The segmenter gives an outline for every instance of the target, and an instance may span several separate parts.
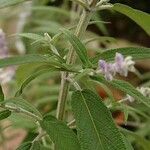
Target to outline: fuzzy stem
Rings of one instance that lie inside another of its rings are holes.
[[[67,72],[62,72],[61,80],[61,84],[59,96],[58,101],[57,112],[56,116],[59,120],[63,120],[64,116],[66,100],[67,98],[69,87],[69,81],[68,83],[67,79],[69,75],[69,73]],[[88,11],[84,10],[78,24],[74,34],[79,38],[81,39],[83,34],[85,33],[86,29],[91,18],[93,12],[92,11]],[[67,64],[73,64],[75,61],[75,52],[73,48],[74,47],[70,47],[67,58]]]

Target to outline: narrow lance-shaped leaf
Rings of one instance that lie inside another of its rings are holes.
[[[62,65],[53,58],[55,57],[50,57],[45,55],[31,54],[32,55],[28,55],[18,56],[10,57],[2,59],[0,59],[0,68],[14,65],[18,65],[32,63],[49,63],[49,65],[56,66],[60,66]]]
[[[40,123],[42,128],[45,130],[50,137],[52,141],[53,141],[56,146],[56,149],[61,150],[80,150],[80,146],[79,145],[78,140],[75,134],[72,130],[67,127],[67,125],[62,122],[57,120],[57,119],[50,115],[46,115]]]
[[[31,104],[25,100],[20,98],[14,98],[12,99],[6,100],[0,103],[1,106],[11,110],[16,110],[16,112],[21,112],[25,114],[30,114],[36,118],[37,120],[41,120],[42,118],[42,116],[40,112]]]
[[[17,85],[20,86],[21,86],[21,85],[24,81],[26,78],[27,78],[40,67],[41,67],[45,64],[43,63],[34,63],[30,64],[30,66],[29,68],[29,64],[25,64],[21,65],[18,67],[17,68],[15,77],[17,82]]]
[[[0,8],[2,8],[10,6],[15,5],[22,2],[27,1],[25,0],[0,0]]]
[[[0,120],[2,120],[10,116],[11,115],[11,111],[7,110],[3,110],[5,111],[0,111]]]
[[[4,101],[4,95],[1,85],[0,87],[0,102],[3,101]]]
[[[74,49],[82,62],[85,66],[90,66],[91,64],[88,58],[87,51],[85,47],[79,39],[72,33],[68,30],[67,29],[63,29],[63,32],[64,34],[67,38],[74,48]]]
[[[108,32],[106,26],[102,23],[96,23],[96,25],[99,29],[104,35],[108,35]],[[96,14],[95,12],[92,19],[95,21],[97,21],[102,20],[102,19],[99,13],[97,12]]]
[[[114,58],[116,54],[116,52],[120,53],[125,56],[132,56],[134,60],[135,59],[149,59],[150,57],[150,48],[140,47],[122,47],[124,48],[120,48],[107,50],[101,53],[99,53],[93,58],[92,59],[92,63],[97,64],[97,63],[99,59],[103,59],[107,61],[111,61],[115,59]]]
[[[123,4],[116,3],[116,5],[115,3],[113,8],[112,6],[112,9],[125,15],[137,23],[140,27],[144,29],[147,34],[150,35],[150,14],[143,12],[139,10],[137,10]]]
[[[80,141],[82,150],[111,150],[109,149],[116,150],[126,150],[121,134],[117,128],[109,111],[100,98],[100,97],[93,92],[89,90],[86,89],[82,91],[77,91],[73,93],[72,98],[72,106],[77,127],[78,134]]]
[[[14,35],[19,36],[33,40],[37,40],[35,41],[41,40],[45,40],[44,37],[38,34],[32,33],[18,33],[20,34],[16,34]]]
[[[18,96],[20,96],[27,85],[32,81],[39,76],[49,72],[51,71],[55,71],[58,69],[52,68],[54,69],[46,68],[48,69],[43,69],[31,74],[27,79],[25,79],[18,91],[17,91],[15,95]]]
[[[100,76],[95,76],[91,77],[93,80],[109,85],[122,91],[128,94],[134,98],[136,98],[134,99],[144,104],[149,107],[150,107],[150,100],[149,98],[144,96],[129,83],[125,81],[121,80],[118,80],[116,79],[112,81],[108,81],[103,77],[99,75]]]
[[[98,41],[98,42],[106,44],[106,43],[111,42],[116,42],[117,40],[116,39],[112,37],[102,36],[97,36],[84,40],[84,43],[87,44],[94,41]]]

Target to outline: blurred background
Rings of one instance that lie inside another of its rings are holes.
[[[35,33],[43,36],[45,32],[52,36],[59,33],[61,27],[69,28],[78,22],[81,15],[82,9],[75,4],[67,0],[33,0],[32,3],[29,1],[22,3],[18,5],[0,9],[0,27],[5,34],[7,50],[6,48],[6,54],[3,56],[1,48],[0,49],[0,58],[16,55],[22,55],[32,53],[37,53],[44,54],[48,53],[49,49],[47,46],[43,45],[38,41],[33,41],[30,39],[18,36],[19,33]],[[150,37],[134,22],[125,16],[116,12],[108,10],[103,10],[95,14],[92,19],[94,21],[100,21],[95,24],[89,25],[88,30],[83,40],[87,40],[86,37],[101,36],[101,39],[89,43],[87,46],[90,55],[95,55],[97,52],[112,48],[127,47],[137,46],[150,47]],[[49,112],[55,114],[60,83],[60,74],[56,72],[45,74],[32,81],[25,89],[22,95],[23,98],[27,100],[40,110],[43,114]],[[0,121],[0,150],[15,150],[19,144],[30,139],[33,139],[37,134],[36,124],[31,120],[19,114],[13,114],[7,119]],[[129,113],[129,121],[126,125],[124,122],[124,112],[116,111],[112,113],[115,119],[117,124],[136,132],[142,138],[136,139],[129,137],[136,150],[149,150],[143,146],[145,141],[149,143],[150,137],[150,131],[149,120],[146,120],[137,114],[132,112]],[[38,68],[37,64],[25,65],[6,68],[0,70],[0,79],[6,98],[12,97],[20,86],[24,79],[33,72],[33,68]],[[139,71],[138,75],[130,73],[128,78],[122,78],[128,81],[135,86],[140,86],[142,85],[150,87],[150,60],[136,61],[136,67]],[[120,3],[125,4],[131,7],[145,12],[150,13],[150,0],[111,0],[111,3]],[[63,56],[67,51],[63,40],[59,40],[56,45]],[[107,99],[108,96],[103,87],[104,86],[97,86],[97,90],[99,94],[103,99]],[[72,120],[70,101],[68,101],[66,115],[67,121]],[[113,94],[114,98],[119,100],[123,97],[122,93],[114,89],[110,88]],[[149,110],[146,110],[144,106],[140,104],[132,104],[132,105],[148,115],[150,115]],[[139,143],[135,140],[144,141]],[[139,78],[142,73],[143,77]],[[67,98],[70,99],[70,94]]]

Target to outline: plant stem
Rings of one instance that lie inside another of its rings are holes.
[[[63,120],[64,116],[66,100],[67,98],[69,87],[69,82],[67,80],[69,73],[67,72],[62,72],[61,79],[61,84],[59,96],[58,101],[57,112],[56,116],[59,120]],[[91,11],[84,10],[78,24],[74,34],[80,39],[82,38],[82,36],[85,32],[92,15],[93,12]],[[68,53],[67,60],[67,64],[73,64],[75,61],[75,52],[72,46],[71,46]]]

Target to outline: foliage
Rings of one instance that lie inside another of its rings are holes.
[[[150,142],[144,137],[148,137],[149,128],[143,129],[143,126],[147,127],[149,123],[150,91],[143,87],[144,92],[139,90],[130,83],[122,79],[107,80],[102,73],[103,66],[100,68],[97,61],[101,60],[108,62],[108,66],[104,66],[103,72],[110,73],[111,69],[105,71],[105,67],[112,66],[116,53],[122,54],[122,62],[129,58],[135,60],[146,59],[150,59],[150,48],[142,47],[126,47],[114,48],[103,50],[102,49],[94,51],[88,47],[89,43],[95,41],[104,44],[108,41],[111,43],[118,41],[112,37],[101,36],[86,29],[91,24],[95,24],[103,33],[109,35],[104,22],[99,17],[98,12],[105,9],[109,9],[124,14],[134,21],[150,36],[150,15],[141,11],[137,10],[125,5],[117,3],[113,5],[106,0],[92,0],[91,3],[88,1],[76,0],[70,3],[68,0],[65,1],[60,8],[51,6],[45,6],[46,0],[42,4],[36,0],[33,0],[30,17],[25,22],[23,32],[14,34],[11,38],[18,36],[27,51],[22,55],[17,55],[0,59],[0,68],[6,68],[10,66],[17,66],[15,80],[18,85],[13,84],[11,98],[4,94],[4,85],[0,86],[0,120],[9,119],[15,125],[26,128],[28,134],[31,132],[36,132],[37,136],[27,141],[24,140],[21,145],[16,149],[21,150],[42,150],[46,149],[65,150],[133,150],[134,148],[138,150],[148,150],[150,146]],[[125,117],[122,124],[138,124],[137,129],[134,133],[128,129],[119,128],[111,114],[119,110],[124,113]],[[19,7],[15,5],[20,4],[26,0],[0,0],[0,8]],[[112,93],[112,87],[125,93],[120,100],[116,101]],[[108,96],[105,100],[99,96],[96,89],[97,85],[101,85]],[[148,75],[140,74],[136,68],[133,73],[139,77],[141,81],[150,79]],[[148,81],[145,85],[150,85]],[[95,55],[91,57],[90,53]],[[131,64],[127,64],[129,68]],[[83,14],[80,16],[80,11]],[[70,8],[71,3],[72,9]]]

